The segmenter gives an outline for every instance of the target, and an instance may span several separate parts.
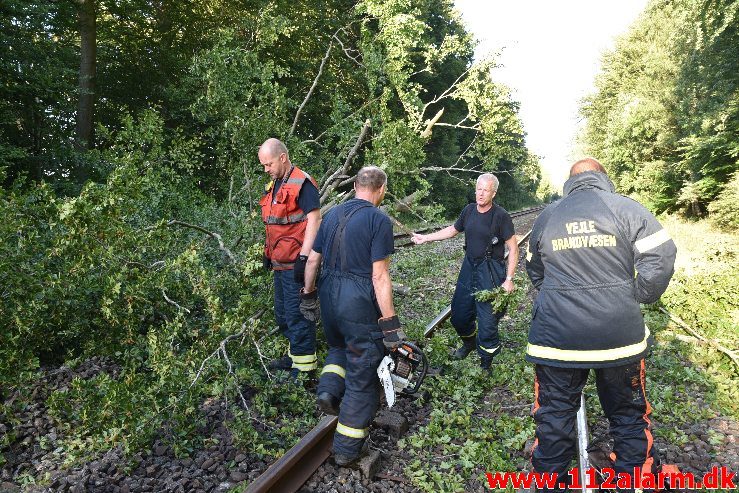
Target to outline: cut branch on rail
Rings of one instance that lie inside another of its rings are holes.
[[[193,380],[190,385],[191,389],[201,377],[208,361],[214,358],[221,358],[226,362],[228,374],[227,375],[233,377],[236,388],[245,411],[250,412],[246,398],[244,397],[238,377],[234,371],[234,367],[227,351],[227,345],[230,341],[241,338],[242,340],[242,345],[249,328],[266,312],[266,308],[262,308],[255,314],[242,324],[240,332],[232,334],[221,340],[216,349],[203,360]],[[271,377],[268,371],[268,377]]]

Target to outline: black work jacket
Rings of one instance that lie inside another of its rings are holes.
[[[614,193],[614,186],[605,173],[585,172],[574,176],[564,184],[564,198],[548,206],[536,220],[530,239],[526,265],[528,275],[539,292],[534,304],[526,358],[530,362],[562,367],[591,368],[619,366],[643,358],[650,343],[650,333],[644,323],[639,303],[652,303],[658,300],[667,287],[673,272],[676,250],[675,244],[653,215],[636,201]]]

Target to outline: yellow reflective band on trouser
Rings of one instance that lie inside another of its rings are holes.
[[[671,239],[668,232],[663,228],[655,233],[650,235],[635,242],[635,247],[639,253],[643,253],[659,246]]]
[[[639,354],[647,348],[647,341],[650,334],[649,328],[645,326],[645,336],[643,340],[637,343],[631,345],[609,349],[597,350],[567,350],[531,344],[527,345],[527,354],[533,357],[562,361],[583,362],[610,361],[625,358]]]
[[[476,336],[477,332],[477,328],[475,328],[475,330],[470,335],[462,336],[459,337],[463,338],[470,338]]]
[[[338,375],[343,378],[345,378],[346,373],[344,368],[340,367],[342,366],[331,364],[327,364],[329,365],[325,365],[321,373],[321,375],[325,374],[326,373],[334,373]]]
[[[360,429],[349,427],[340,423],[338,423],[336,428],[336,432],[351,438],[361,439],[367,437],[369,433],[369,428]]]
[[[482,350],[488,353],[493,353],[499,349],[500,349],[500,346],[496,346],[495,348],[489,349],[486,348],[482,346],[479,346]]]
[[[315,370],[317,367],[317,358],[315,353],[311,355],[301,355],[299,356],[293,355],[289,352],[288,354],[292,360],[292,368],[295,368],[301,371],[306,371]]]

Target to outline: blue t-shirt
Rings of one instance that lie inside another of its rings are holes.
[[[320,209],[320,198],[318,190],[309,179],[306,179],[302,186],[298,196],[298,207],[306,214],[316,209]],[[282,180],[275,180],[272,193],[272,201],[276,196],[282,184]]]
[[[363,199],[352,199],[343,204],[333,208],[323,219],[312,248],[315,252],[323,254],[325,268],[341,270],[341,251],[344,247],[346,251],[347,272],[364,277],[372,277],[372,263],[386,258],[394,252],[394,247],[392,223],[386,214]],[[350,217],[346,225],[344,233],[344,244],[340,245],[336,259],[330,258],[333,251],[333,244],[343,208],[349,213],[362,204],[371,206],[361,208]]]

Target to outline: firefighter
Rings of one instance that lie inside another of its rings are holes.
[[[392,224],[387,215],[377,208],[385,196],[387,176],[381,169],[369,165],[358,172],[354,185],[357,197],[332,209],[326,216],[320,228],[308,260],[301,306],[309,317],[316,318],[319,306],[316,295],[320,301],[320,308],[324,331],[329,349],[317,389],[318,407],[327,414],[338,415],[338,423],[334,437],[335,462],[341,466],[349,465],[360,457],[373,418],[378,408],[381,389],[377,371],[386,349],[393,349],[405,338],[393,305],[389,264],[390,256],[394,251]],[[322,268],[317,291],[314,285],[320,264]]]
[[[299,292],[303,285],[305,266],[321,221],[319,193],[315,180],[306,173],[291,163],[287,148],[279,139],[270,138],[261,145],[258,152],[258,159],[272,179],[268,184],[260,201],[262,218],[266,228],[266,238],[264,252],[264,267],[274,271],[274,299],[275,317],[281,332],[289,341],[289,354],[271,362],[269,368],[289,370],[291,378],[295,380],[300,372],[311,372],[317,368],[315,323],[306,319],[299,310]]]
[[[513,278],[518,260],[518,246],[511,217],[506,210],[493,202],[500,182],[493,174],[487,173],[479,176],[476,185],[476,202],[465,207],[454,224],[429,235],[413,234],[412,241],[417,244],[447,239],[455,236],[460,232],[465,231],[465,254],[456,285],[451,307],[451,321],[462,341],[462,346],[453,353],[455,359],[465,359],[476,347],[481,361],[481,368],[489,370],[494,357],[501,352],[498,324],[503,312],[493,313],[490,302],[477,302],[473,295],[479,290],[490,290],[502,286],[507,293],[514,290]],[[509,250],[508,262],[504,263],[505,245]]]
[[[535,401],[532,411],[536,424],[536,439],[532,455],[532,465],[535,472],[555,472],[563,479],[576,452],[576,414],[590,368],[594,369],[600,403],[609,421],[615,449],[615,472],[632,473],[635,466],[651,472],[660,464],[654,447],[649,405],[645,393],[645,359],[650,343],[650,333],[644,322],[639,304],[656,302],[667,287],[672,275],[676,252],[675,244],[653,215],[636,201],[617,194],[602,165],[591,157],[574,163],[564,187],[564,197],[546,208],[536,220],[530,239],[526,267],[532,283],[539,291],[534,304],[526,359],[535,364]]]

